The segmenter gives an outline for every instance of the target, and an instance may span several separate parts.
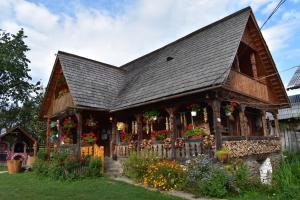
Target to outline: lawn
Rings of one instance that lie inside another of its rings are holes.
[[[61,200],[96,200],[103,199],[136,200],[140,199],[147,200],[157,199],[164,200],[180,200],[180,199],[157,192],[153,192],[137,186],[133,186],[126,183],[114,181],[104,177],[72,182],[59,182],[37,177],[33,174],[29,173],[25,173],[21,174],[13,175],[4,174],[0,174],[0,200],[7,200],[17,199],[28,200]]]

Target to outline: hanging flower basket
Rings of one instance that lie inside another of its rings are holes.
[[[225,105],[224,108],[225,114],[227,117],[231,116],[233,112],[237,107],[237,103],[235,102],[230,102],[230,103]]]
[[[160,113],[157,111],[154,110],[152,111],[145,112],[144,111],[143,116],[146,120],[153,121],[157,120],[158,117]]]
[[[85,125],[92,128],[97,128],[99,124],[98,123],[93,117],[91,114],[87,120],[86,119]]]
[[[232,115],[232,112],[225,112],[225,115],[228,117]]]
[[[76,128],[77,126],[73,119],[70,117],[68,117],[64,119],[63,122],[63,129],[68,130],[73,129],[71,128]]]
[[[201,111],[201,107],[197,104],[190,104],[192,105],[188,105],[187,108],[189,110],[191,110],[191,116],[194,116],[192,117],[197,116],[197,112]]]

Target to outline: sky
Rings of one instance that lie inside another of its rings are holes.
[[[55,55],[58,50],[64,51],[110,64],[119,66],[165,45],[187,34],[226,16],[244,7],[251,6],[257,20],[260,25],[264,22],[280,0],[71,0],[0,0],[0,29],[14,34],[22,27],[27,35],[26,42],[30,49],[27,55],[30,61],[31,74],[34,81],[41,80],[46,87],[55,59]],[[285,70],[300,64],[300,0],[287,0],[263,28],[262,33],[267,43],[285,86],[291,78],[296,68]],[[288,94],[300,94],[300,90],[288,91]]]

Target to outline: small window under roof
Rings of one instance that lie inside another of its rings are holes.
[[[170,61],[174,59],[174,58],[169,56],[169,57],[166,58],[167,61]]]

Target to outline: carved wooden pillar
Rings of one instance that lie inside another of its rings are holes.
[[[221,103],[218,99],[214,99],[211,103],[211,105],[213,113],[213,127],[215,135],[215,139],[216,147],[217,150],[221,149],[222,145],[222,141],[221,126],[221,120],[220,107]]]
[[[255,53],[251,53],[250,58],[252,67],[253,77],[256,79],[258,77],[257,72],[256,61],[255,57]]]
[[[267,126],[266,115],[266,111],[264,110],[262,110],[261,113],[262,126],[263,132],[263,136],[267,136],[268,135]]]
[[[244,105],[240,105],[240,110],[239,114],[240,122],[241,132],[241,136],[248,136],[247,120],[245,113],[245,110],[246,106]]]
[[[116,154],[118,152],[115,152],[116,138],[117,129],[116,124],[117,126],[117,122],[114,116],[111,123],[112,125],[111,139],[110,144],[110,157],[113,158]]]
[[[57,149],[59,152],[60,147],[62,140],[61,142],[63,130],[62,129],[62,118],[60,118],[60,119],[56,121],[56,123],[58,134]]]
[[[176,155],[175,143],[177,135],[176,117],[175,115],[176,113],[176,109],[178,108],[174,107],[169,107],[171,108],[166,108],[167,113],[168,111],[170,123],[171,139],[171,155],[172,159],[175,159]]]
[[[274,120],[275,127],[274,132],[275,132],[275,136],[279,136],[279,126],[278,115],[278,111],[276,111],[272,112],[272,113]]]
[[[235,58],[237,71],[240,72],[239,59],[237,55],[236,54]]]
[[[142,114],[136,114],[135,116],[137,123],[137,132],[138,136],[137,143],[137,151],[138,151],[142,150],[140,148],[140,146],[143,136],[142,121],[143,120],[142,116],[143,118]]]
[[[34,141],[33,148],[33,157],[36,157],[37,155],[37,150],[38,144],[37,146],[37,141]]]
[[[49,138],[50,134],[50,122],[51,124],[50,118],[47,118],[47,124],[46,139],[46,151],[47,159],[50,159],[50,142]]]
[[[81,155],[80,147],[81,149],[81,141],[80,137],[81,139],[82,129],[82,114],[81,112],[77,110],[76,115],[75,113],[77,120],[77,139],[76,152],[79,159]]]

